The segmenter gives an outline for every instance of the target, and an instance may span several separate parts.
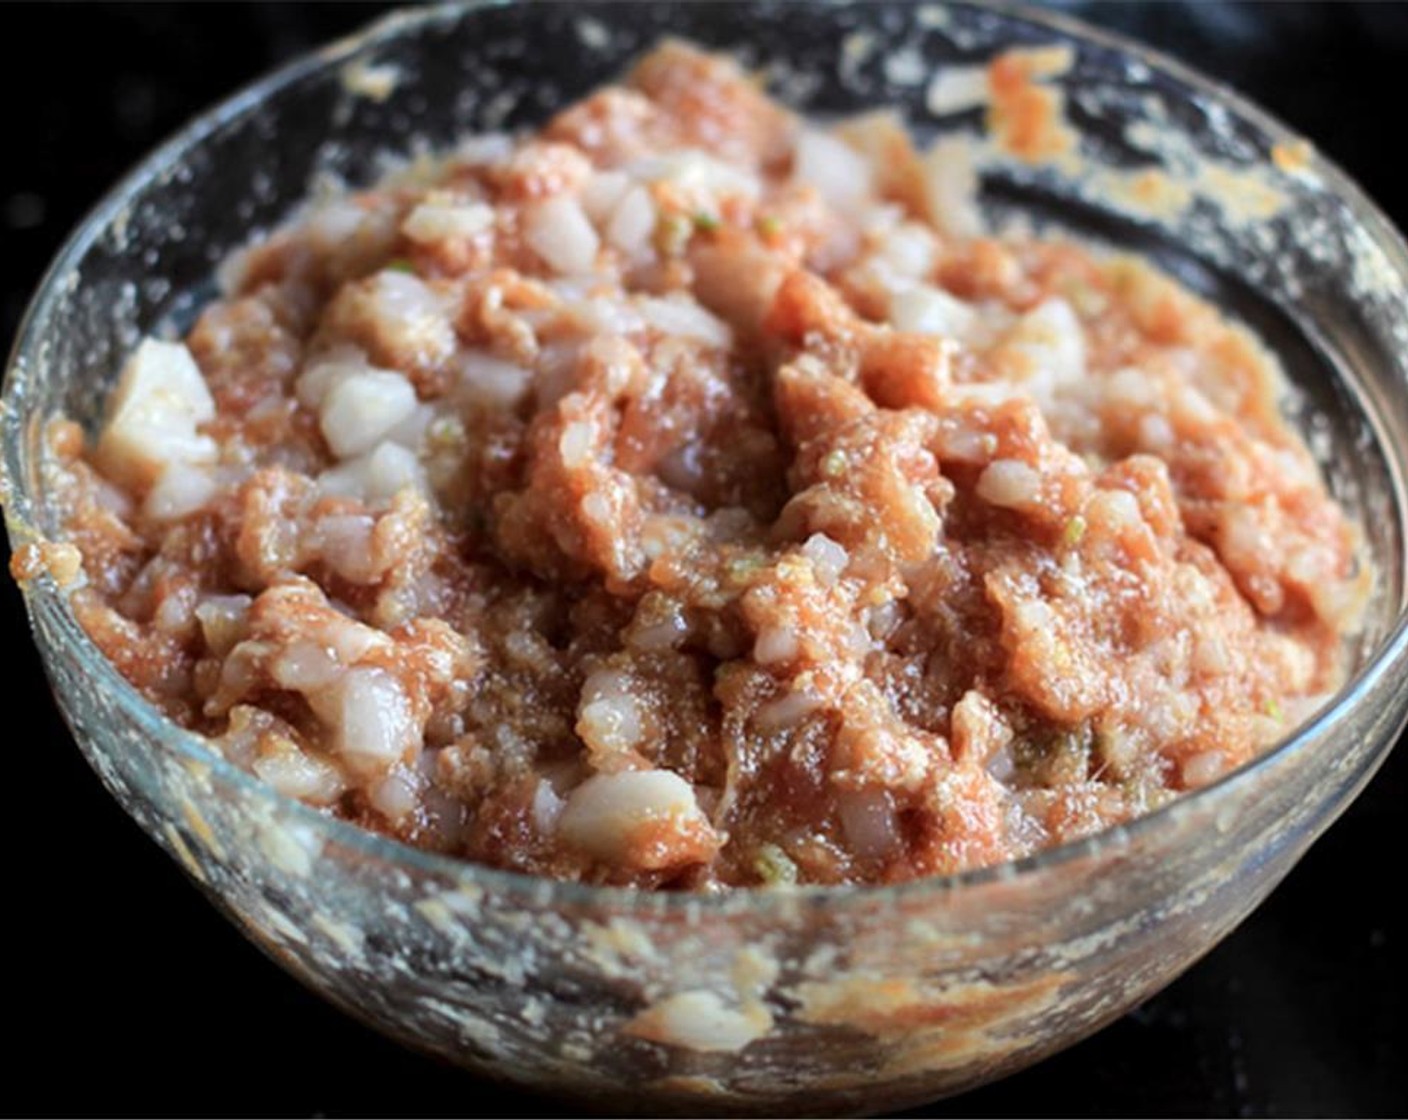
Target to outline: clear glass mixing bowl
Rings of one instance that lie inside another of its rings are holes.
[[[59,519],[45,485],[40,425],[59,409],[90,423],[123,353],[159,323],[183,324],[210,293],[212,267],[251,232],[283,217],[322,172],[368,182],[386,155],[480,128],[527,125],[606,79],[666,31],[742,53],[799,109],[825,114],[895,103],[921,132],[976,126],[978,111],[933,115],[925,84],[937,66],[980,62],[1010,45],[1070,44],[1074,65],[1057,79],[1081,142],[1081,163],[1039,167],[994,157],[983,171],[984,201],[1149,254],[1253,324],[1280,354],[1299,392],[1296,409],[1339,496],[1362,522],[1378,578],[1350,681],[1333,703],[1275,751],[1145,819],[1012,865],[894,887],[666,896],[543,881],[437,858],[343,824],[274,794],[149,708],[96,650],[47,576],[24,588],[38,643],[78,744],[120,803],[287,970],[376,1028],[470,1069],[621,1110],[873,1112],[952,1093],[1012,1071],[1083,1037],[1167,983],[1247,916],[1369,779],[1405,722],[1404,471],[1408,461],[1408,255],[1393,229],[1353,185],[1256,108],[1163,58],[1053,16],[960,5],[662,4],[473,6],[405,13],[282,70],[195,121],[117,186],[75,233],[44,280],[22,328],[7,381],[3,413],[4,507],[14,544],[55,535]],[[647,1008],[674,1026],[674,1043],[651,1041],[624,1029]]]

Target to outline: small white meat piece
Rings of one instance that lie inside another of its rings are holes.
[[[793,177],[800,183],[814,186],[828,203],[835,207],[849,207],[858,204],[872,193],[872,169],[864,157],[841,140],[820,131],[806,130],[798,139],[794,155]]]
[[[371,368],[362,352],[352,346],[338,346],[309,361],[294,385],[295,395],[301,404],[313,411],[319,410],[328,392],[333,386],[352,374]]]
[[[427,484],[424,471],[417,456],[405,447],[388,440],[377,445],[370,453],[350,459],[320,475],[317,482],[320,492],[329,496],[350,497],[373,503],[388,501],[407,486],[425,491]]]
[[[569,275],[589,271],[593,266],[600,244],[598,235],[580,204],[570,196],[558,195],[532,206],[526,213],[525,226],[526,240],[533,251],[558,273]]]
[[[606,222],[631,185],[630,178],[620,171],[604,171],[593,175],[583,188],[580,199],[583,209],[591,219],[599,224]]]
[[[895,293],[890,299],[890,321],[897,330],[960,339],[966,337],[976,323],[977,313],[970,305],[941,289],[931,285],[916,285]]]
[[[559,833],[567,843],[604,862],[621,863],[632,860],[632,848],[642,840],[642,833],[664,825],[674,831],[709,830],[708,823],[697,803],[692,786],[678,775],[667,770],[631,771],[595,775],[571,792],[559,821]]]
[[[196,431],[199,425],[214,419],[215,405],[199,369],[187,348],[182,344],[145,339],[125,365],[110,400],[107,422],[98,441],[96,459],[103,472],[130,490],[148,487],[172,464],[197,464],[214,462],[219,452],[213,439]]]
[[[613,209],[605,231],[607,239],[612,246],[629,255],[641,254],[650,247],[658,219],[656,207],[648,191],[638,186],[629,189]]]
[[[576,727],[577,732],[595,756],[609,756],[630,751],[641,743],[647,732],[646,717],[633,691],[633,682],[629,674],[602,668],[590,674],[584,683]]]
[[[465,404],[489,410],[511,409],[524,399],[531,386],[533,375],[531,370],[477,350],[467,350],[461,354],[458,364],[458,390]]]
[[[1022,461],[1013,459],[1000,459],[988,464],[978,479],[976,490],[978,497],[990,504],[1001,507],[1019,509],[1037,504],[1041,496],[1041,477],[1035,469]]]
[[[732,332],[729,326],[698,303],[685,297],[658,298],[644,296],[636,303],[643,319],[664,334],[696,339],[709,345],[721,348],[731,346]]]
[[[220,490],[207,470],[184,463],[174,462],[166,466],[147,495],[143,505],[144,515],[156,521],[177,521],[204,508]]]
[[[1051,408],[1059,391],[1079,383],[1084,376],[1086,365],[1086,347],[1081,323],[1068,303],[1059,297],[1051,297],[1023,315],[999,345],[995,355],[1008,379],[1020,384],[1044,407]]]
[[[626,169],[629,175],[646,182],[667,182],[694,202],[716,202],[731,196],[757,198],[763,189],[758,178],[739,167],[698,149],[684,149],[660,155],[647,156],[632,162]]]
[[[406,218],[401,228],[406,237],[419,244],[434,244],[441,241],[470,238],[493,228],[495,221],[494,210],[484,203],[470,202],[458,202],[432,195],[427,201],[419,203]]]
[[[977,205],[978,177],[970,139],[960,135],[935,142],[923,160],[926,201],[930,218],[942,232],[952,237],[967,237],[979,235],[983,229],[983,221]]]
[[[207,646],[214,655],[222,657],[246,634],[248,613],[252,600],[248,595],[238,594],[234,595],[212,595],[203,600],[194,610]]]
[[[334,750],[355,770],[362,773],[374,773],[388,769],[420,743],[421,731],[413,717],[407,696],[393,677],[379,668],[357,667],[349,670],[325,689],[309,697],[314,710],[334,734]]]
[[[343,376],[330,387],[323,398],[320,410],[320,427],[333,453],[339,458],[346,459],[369,451],[416,409],[417,401],[415,390],[405,378],[394,372],[369,368]]]

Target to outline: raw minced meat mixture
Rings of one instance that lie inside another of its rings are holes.
[[[479,135],[440,161],[412,164],[369,191],[319,199],[224,267],[224,290],[182,342],[144,341],[123,369],[98,438],[56,420],[51,486],[82,559],[71,602],[92,638],[149,700],[281,792],[426,849],[542,875],[656,889],[901,880],[994,864],[1132,818],[1249,760],[1340,682],[1342,640],[1364,595],[1355,534],[1278,408],[1281,374],[1253,335],[1145,264],[1032,232],[984,235],[961,143],[917,151],[894,116],[878,112],[825,129],[783,110],[728,60],[669,43],[531,136]]]

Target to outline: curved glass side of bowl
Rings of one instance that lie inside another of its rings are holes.
[[[1217,784],[1137,822],[1018,864],[900,887],[664,897],[538,881],[415,853],[274,795],[146,708],[82,634],[61,592],[45,576],[25,588],[34,628],[61,706],[85,755],[123,806],[273,958],[339,1005],[394,1037],[479,1071],[624,1110],[873,1112],[952,1093],[1012,1071],[1088,1034],[1170,980],[1246,917],[1371,776],[1404,723],[1404,470],[1408,455],[1408,256],[1394,231],[1345,179],[1252,107],[1159,59],[1061,20],[960,5],[546,5],[457,7],[403,15],[278,73],[199,120],[142,166],[85,221],[46,279],[22,331],[4,401],[5,511],[14,543],[54,534],[57,512],[46,504],[40,425],[59,409],[91,423],[123,353],[160,324],[184,324],[210,292],[212,268],[251,231],[282,219],[321,175],[367,183],[393,154],[444,144],[469,131],[526,125],[617,74],[629,58],[668,32],[742,53],[797,107],[823,115],[896,104],[921,132],[975,129],[981,110],[930,111],[925,83],[940,66],[979,64],[1009,46],[1069,45],[1070,65],[1050,80],[1063,93],[1082,159],[1035,165],[987,152],[984,202],[1152,256],[1254,326],[1281,356],[1296,390],[1293,404],[1337,493],[1363,524],[1377,582],[1348,688],[1289,743]],[[384,100],[360,95],[347,67],[366,62],[395,78]]]

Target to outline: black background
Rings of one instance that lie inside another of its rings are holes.
[[[496,1088],[402,1050],[328,1008],[266,961],[214,910],[106,796],[61,727],[27,638],[18,597],[6,581],[0,592],[0,633],[5,634],[4,873],[8,881],[0,1013],[9,1026],[0,1108],[23,1113],[551,1115],[562,1107]],[[1367,791],[1251,920],[1166,992],[1092,1039],[1016,1077],[913,1115],[1372,1115],[1407,1111],[1402,826],[1408,790],[1408,752],[1398,751]],[[0,5],[0,90],[6,149],[0,181],[0,338],[7,342],[42,269],[84,210],[143,153],[196,112],[276,63],[373,18],[373,5]],[[1306,135],[1357,178],[1402,229],[1408,226],[1408,161],[1402,154],[1408,50],[1408,6],[1185,4],[1065,4],[1092,21],[1136,35],[1246,92]]]

